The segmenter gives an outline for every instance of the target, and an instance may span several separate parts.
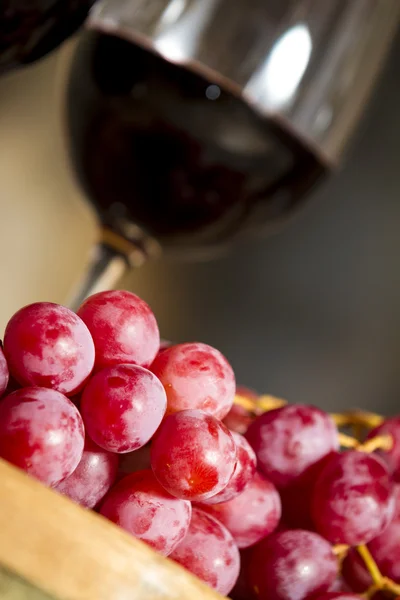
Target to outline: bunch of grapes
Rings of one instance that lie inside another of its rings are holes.
[[[232,367],[219,351],[203,343],[161,344],[156,320],[147,303],[128,291],[107,291],[90,296],[75,313],[54,303],[37,303],[22,308],[8,322],[0,355],[0,456],[87,509],[93,509],[163,555],[179,563],[217,591],[238,600],[357,600],[359,593],[372,599],[400,596],[400,418],[384,419],[370,414],[329,415],[310,405],[289,405],[279,399],[263,396],[236,386]],[[354,436],[339,432],[338,427],[354,427]]]

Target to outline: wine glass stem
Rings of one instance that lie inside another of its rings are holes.
[[[130,267],[129,263],[126,257],[110,246],[100,241],[93,250],[93,257],[85,273],[73,292],[67,304],[71,309],[76,311],[85,299],[92,294],[114,288],[123,275]]]
[[[148,258],[156,255],[157,246],[147,239],[138,237],[137,242],[129,241],[114,231],[106,228],[101,231],[101,239],[93,249],[92,258],[81,280],[75,288],[67,304],[72,310],[77,310],[84,300],[92,294],[114,288],[123,275],[129,270],[143,265]]]

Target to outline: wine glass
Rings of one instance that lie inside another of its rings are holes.
[[[101,225],[101,236],[90,269],[76,294],[75,305],[91,291],[112,286],[126,268],[138,265],[161,252],[189,260],[217,255],[244,234],[276,232],[295,215],[315,184],[336,168],[362,113],[398,27],[400,16],[399,0],[174,0],[98,0],[91,10],[70,65],[66,94],[66,139],[73,171],[90,202],[95,206]],[[64,2],[87,10],[92,2]],[[72,30],[66,18],[65,30]]]

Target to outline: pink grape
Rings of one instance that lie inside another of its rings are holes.
[[[395,506],[394,519],[400,519],[400,484],[396,484],[395,483],[394,488]]]
[[[160,339],[158,327],[155,317],[148,304],[131,292],[119,290],[112,290],[95,294],[86,299],[78,310],[78,314],[86,324],[92,335],[96,351],[95,370],[124,363],[149,367],[157,354],[160,346]]]
[[[292,483],[312,465],[339,447],[338,434],[336,427],[330,416],[317,408],[305,405],[289,405],[260,415],[249,427],[246,437],[256,453],[259,468],[280,490]]]
[[[317,531],[332,543],[348,544],[353,546],[366,543],[384,531],[394,516],[395,500],[392,483],[387,469],[384,463],[377,457],[356,451],[348,451],[334,455],[326,463],[315,484],[312,497],[312,515]]]
[[[69,399],[57,391],[44,388],[24,388],[14,392],[0,401],[0,456],[48,485],[53,486],[72,474],[82,457],[84,442],[84,426],[79,412]]]
[[[382,435],[387,435],[391,436],[393,444],[391,449],[386,451],[376,451],[385,461],[388,466],[391,473],[396,481],[400,481],[400,416],[391,418],[387,419],[379,426],[369,432],[367,439]]]
[[[253,450],[245,438],[241,435],[232,431],[231,434],[236,444],[237,450],[237,460],[233,474],[227,486],[219,493],[204,501],[207,504],[215,504],[229,501],[239,495],[253,479],[256,469],[256,457]]]
[[[22,386],[32,386],[47,387],[68,395],[73,395],[85,382],[93,369],[95,352],[92,338],[88,329],[81,319],[69,309],[53,303],[41,302],[26,306],[18,311],[10,320],[6,328],[4,342],[4,351],[11,374]]]
[[[106,451],[98,446],[86,435],[84,450],[82,457],[77,467],[72,474],[57,485],[55,489],[60,493],[68,497],[78,504],[86,508],[94,508],[102,499],[114,483],[116,478],[118,467],[118,455]]]
[[[229,412],[223,420],[224,424],[232,431],[239,433],[243,435],[245,434],[251,422],[254,420],[255,416],[252,412],[238,404],[234,403]],[[251,401],[256,401],[258,397],[257,393],[243,386],[238,386],[236,390],[236,395],[242,396]]]
[[[226,487],[234,471],[236,460],[236,445],[230,432],[222,423],[210,415],[200,410],[185,410],[166,417],[153,440],[151,450],[151,462],[152,468],[161,485],[174,496],[191,500],[200,501],[218,493]]]
[[[352,594],[352,590],[349,587],[344,580],[341,573],[339,575],[334,582],[327,593],[333,593],[348,594]]]
[[[224,424],[233,432],[236,432],[243,435],[246,433],[250,423],[255,419],[248,410],[237,404],[233,404],[233,405],[229,412],[223,420]]]
[[[345,592],[326,592],[326,593],[319,595],[315,597],[315,600],[362,600],[362,597],[356,594],[349,593]]]
[[[153,373],[139,366],[126,364],[106,368],[94,375],[87,385],[82,395],[80,409],[88,433],[95,443],[106,450],[119,453],[130,452],[139,448],[148,442],[159,426],[165,414],[166,408],[166,396],[163,386]]]
[[[167,394],[168,402],[167,414],[189,409],[200,409],[217,418],[221,419],[227,415],[232,406],[235,393],[235,380],[233,370],[223,355],[217,350],[203,343],[186,343],[173,346],[164,350],[158,355],[151,368],[153,372],[160,379],[164,386]]]
[[[184,538],[188,530],[191,517],[191,505],[188,501],[175,498],[163,489],[156,479],[151,470],[144,470],[129,475],[119,481],[105,497],[100,510],[101,514],[153,548],[167,557]]]
[[[396,519],[387,527],[383,533],[369,542],[368,548],[382,575],[387,577],[400,584],[400,519]],[[351,549],[344,560],[342,568],[344,579],[351,589],[359,593],[364,593],[373,583],[372,578],[363,560],[355,549]]]
[[[242,493],[231,500],[227,502],[210,506],[202,503],[201,508],[219,520],[230,532],[239,548],[246,548],[258,542],[277,528],[281,515],[281,501],[275,486],[261,475],[256,473],[253,479]]]
[[[240,571],[240,557],[239,552],[231,535],[225,527],[215,519],[197,508],[193,508],[192,519],[186,536],[169,557],[198,577],[222,595],[227,595],[235,585]]]
[[[160,343],[159,352],[161,352],[166,349],[172,346],[173,345],[172,342],[168,341],[169,340],[160,339]]]
[[[382,574],[400,584],[400,520],[395,520],[383,532],[383,533],[371,540],[368,547]]]
[[[338,562],[329,543],[323,538],[315,533],[302,530],[291,530],[273,534],[265,539],[256,546],[252,554],[248,573],[250,582],[257,598],[261,600],[305,600],[328,591],[338,574]]]
[[[3,395],[7,388],[9,381],[9,372],[7,362],[5,358],[4,353],[1,347],[0,348],[0,397]]]

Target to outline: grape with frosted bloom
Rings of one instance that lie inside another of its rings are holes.
[[[0,397],[3,395],[7,388],[9,380],[9,372],[7,362],[5,358],[4,353],[0,345]]]
[[[48,485],[53,486],[72,474],[82,457],[84,442],[84,426],[80,415],[77,409],[69,399],[57,391],[44,388],[24,388],[9,395],[0,401],[0,456]]]
[[[166,408],[166,396],[163,386],[154,374],[140,366],[127,364],[106,368],[99,372],[91,378],[82,395],[80,407],[82,416],[89,435],[96,444],[108,451],[121,453],[134,451],[148,442],[159,426],[165,414]]]
[[[394,488],[395,506],[395,510],[393,519],[400,519],[400,484],[396,484],[395,483]]]
[[[4,340],[4,351],[11,374],[22,386],[35,386],[51,388],[67,395],[73,395],[85,382],[93,369],[95,354],[94,344],[88,328],[78,316],[67,308],[56,304],[44,302],[29,305],[19,310],[9,321],[6,328]]]
[[[233,405],[229,412],[223,420],[224,424],[232,431],[242,434],[245,434],[251,422],[254,420],[255,416],[252,412],[238,404],[233,404]],[[236,394],[252,401],[257,400],[258,396],[256,392],[242,386],[238,386],[236,390]]]
[[[341,572],[334,582],[327,593],[334,593],[346,594],[351,594],[354,592],[349,587],[343,578]]]
[[[257,472],[253,479],[242,493],[229,501],[221,504],[209,505],[202,504],[201,508],[219,520],[230,532],[239,548],[246,548],[258,542],[277,528],[281,515],[281,503],[279,495],[274,485]]]
[[[312,406],[302,405],[289,405],[260,415],[249,427],[246,437],[256,453],[259,469],[280,489],[285,487],[292,483],[312,465],[339,447],[338,434],[336,426],[330,416],[319,409]]]
[[[168,402],[167,414],[189,409],[200,409],[219,419],[225,418],[232,406],[235,393],[235,380],[233,370],[224,356],[217,350],[203,343],[185,343],[176,345],[166,349],[158,355],[151,368],[164,385],[167,394]]]
[[[123,363],[134,364],[145,367],[149,367],[158,353],[160,342],[158,326],[154,315],[147,303],[131,292],[120,290],[112,290],[95,294],[86,299],[78,310],[78,314],[86,324],[92,335],[96,351],[95,366],[96,370]]]
[[[256,457],[253,450],[245,438],[241,435],[232,431],[231,434],[236,444],[237,450],[237,460],[233,474],[227,486],[222,491],[208,499],[204,500],[206,504],[215,504],[229,501],[239,495],[253,479],[256,469]]]
[[[368,545],[370,551],[382,574],[400,584],[400,520],[396,520],[389,525],[382,534],[374,538]]]
[[[400,519],[396,519],[387,527],[383,533],[369,542],[368,548],[382,575],[388,577],[397,583],[400,583]],[[366,592],[373,583],[372,578],[363,560],[359,554],[355,549],[350,549],[343,562],[342,569],[344,579],[349,587],[356,592],[360,594]]]
[[[82,457],[77,467],[72,474],[57,485],[55,489],[60,493],[68,497],[78,504],[86,508],[94,508],[102,499],[114,483],[116,478],[118,467],[118,455],[107,451],[99,447],[86,435],[84,450]]]
[[[395,481],[400,481],[400,416],[387,419],[379,426],[369,432],[367,439],[382,435],[391,435],[393,444],[391,449],[384,451],[380,450],[376,452],[385,460]]]
[[[333,583],[338,575],[339,565],[330,545],[325,539],[315,533],[303,530],[290,530],[271,535],[263,540],[254,548],[248,570],[249,581],[257,597],[261,600],[305,600],[327,591]]]
[[[362,597],[356,594],[355,594],[348,592],[326,592],[326,593],[316,596],[314,600],[362,600]]]
[[[395,500],[392,483],[387,469],[384,463],[377,457],[356,451],[334,454],[324,467],[315,484],[312,499],[312,514],[314,523],[318,532],[331,542],[340,544],[357,545],[366,543],[384,531],[393,518],[395,507]]]
[[[164,490],[155,477],[151,470],[144,470],[132,474],[120,480],[107,494],[100,508],[101,514],[153,548],[167,557],[184,538],[188,530],[191,517],[191,503],[185,500],[177,499]]]
[[[196,501],[200,501],[218,493],[226,487],[234,471],[236,460],[236,445],[230,432],[222,423],[210,415],[200,410],[186,410],[170,415],[164,420],[153,439],[151,449],[151,462],[152,468],[161,485],[174,496]]]
[[[215,519],[197,508],[193,508],[192,518],[187,535],[169,557],[175,561],[202,580],[222,595],[227,595],[235,585],[240,571],[240,557],[238,549],[231,535],[225,527]]]

